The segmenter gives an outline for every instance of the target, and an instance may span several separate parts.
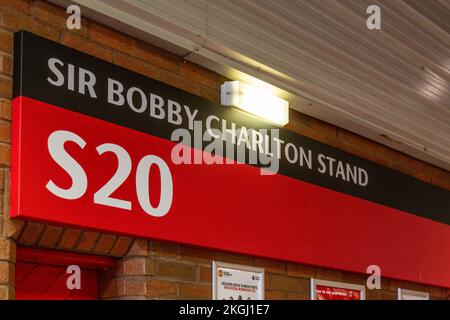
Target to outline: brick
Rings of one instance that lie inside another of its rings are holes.
[[[12,54],[13,50],[13,37],[12,33],[1,30],[0,31],[0,50],[6,52],[7,52]]]
[[[304,292],[309,292],[310,280],[301,278],[285,276],[283,275],[269,274],[269,285],[270,290],[284,291],[295,292],[299,293]]]
[[[307,131],[300,133],[314,140],[316,140],[329,145],[332,146],[336,147],[336,143],[337,139],[335,136],[330,136],[321,132],[313,130],[307,130]]]
[[[6,231],[6,236],[14,240],[17,240],[25,224],[26,223],[22,220],[12,220],[8,219],[6,225],[7,230]]]
[[[191,281],[195,281],[197,277],[197,269],[195,265],[193,265],[177,262],[179,261],[161,260],[157,260],[155,266],[155,275],[160,277],[171,278],[179,280]]]
[[[333,125],[323,121],[315,118],[311,118],[311,128],[314,130],[316,130],[326,134],[326,135],[333,136],[337,136],[337,127]]]
[[[380,300],[381,298],[381,290],[374,289],[370,290],[366,288],[365,294],[366,296],[366,300]]]
[[[2,77],[0,77],[0,97],[7,98],[11,98],[12,94],[12,81],[9,79]]]
[[[69,32],[63,32],[62,39],[61,43],[65,45],[83,52],[98,58],[109,62],[113,62],[113,54],[111,50],[100,45],[94,42],[93,42],[86,38]]]
[[[330,136],[322,132],[315,130],[314,130],[309,127],[293,122],[289,122],[284,128],[291,131],[304,136],[308,137],[312,139],[332,146],[336,146],[337,142],[337,138],[334,136]]]
[[[7,286],[5,285],[0,285],[0,300],[9,300],[14,299],[13,291]]]
[[[4,261],[0,261],[0,284],[14,284],[14,264]]]
[[[326,280],[337,281],[341,281],[342,279],[342,272],[337,270],[325,269],[321,268],[317,268],[315,274],[316,278]]]
[[[100,282],[100,290],[99,294],[100,298],[104,299],[117,297],[118,296],[117,285],[117,281],[108,279],[108,280]]]
[[[383,145],[377,144],[378,148],[376,149],[373,148],[368,150],[369,156],[373,154],[378,156],[377,159],[378,163],[384,164],[391,168],[399,167],[403,169],[407,174],[411,174],[415,171],[427,172],[429,171],[427,166],[423,166],[424,163],[417,160],[411,161],[413,159],[400,152]]]
[[[430,295],[434,297],[438,297],[445,298],[445,288],[441,288],[432,286],[429,290],[430,291]]]
[[[129,237],[119,236],[110,253],[111,255],[116,256],[125,256],[127,253],[130,247],[133,240],[131,237]]]
[[[287,275],[296,277],[313,278],[315,275],[315,268],[311,266],[298,264],[291,263],[287,263]]]
[[[10,10],[18,11],[22,13],[27,14],[30,12],[30,5],[28,0],[0,0],[0,7],[3,8]]]
[[[155,47],[148,43],[140,41],[138,41],[136,48],[136,57],[149,63],[154,66],[174,73],[178,73],[178,64],[181,60],[177,56],[167,53],[160,49]]]
[[[338,128],[337,132],[339,140],[343,140],[350,144],[356,145],[363,149],[375,151],[376,150],[380,152],[385,151],[380,149],[387,148],[377,143],[352,132],[342,128]]]
[[[414,174],[414,169],[410,167],[405,166],[405,164],[404,163],[392,162],[387,162],[388,166],[393,169],[395,170],[411,176],[415,175]],[[382,161],[378,161],[378,163],[383,164],[381,165],[385,164],[385,160],[380,160]],[[390,155],[386,155],[385,154],[384,159],[388,159]],[[365,157],[371,157],[369,156],[371,155],[367,156]],[[379,156],[381,155],[380,153]]]
[[[39,237],[44,226],[43,224],[29,221],[26,224],[25,228],[22,233],[19,240],[19,243],[23,245],[31,246],[36,244]]]
[[[433,176],[438,175],[438,172],[442,172],[443,169],[438,168],[432,165],[411,157],[405,154],[389,148],[383,146],[386,150],[386,155],[390,157],[394,161],[405,166],[405,167],[410,168],[414,171],[418,171],[429,172],[433,174]]]
[[[73,249],[77,243],[79,238],[81,234],[81,230],[75,229],[65,229],[62,238],[59,244],[59,247],[67,249]]]
[[[42,246],[49,247],[55,247],[63,231],[63,227],[51,226],[47,225],[43,234],[43,235],[39,241],[39,245]]]
[[[220,74],[216,74],[217,78],[216,80],[219,85],[217,89],[218,89],[219,93],[220,91],[220,85],[227,81],[231,81],[233,79],[230,79]]]
[[[66,25],[67,19],[69,16],[63,8],[57,6],[45,1],[35,1],[33,8],[33,16],[37,19],[46,24],[50,24],[55,26],[60,29],[64,29],[68,30]],[[82,35],[87,35],[88,21],[84,19],[81,13],[81,29],[74,29],[69,32],[76,33]]]
[[[426,172],[433,176],[437,176],[450,178],[450,171],[448,171],[439,167],[434,166],[430,164],[422,162],[419,162],[424,165],[423,169],[416,169],[417,171],[421,171]]]
[[[0,238],[0,260],[15,262],[16,256],[16,247],[15,242],[9,239],[4,238]]]
[[[450,190],[450,171],[443,170],[439,168],[433,167],[431,167],[437,171],[435,174],[431,169],[430,171],[431,175],[432,173],[434,177],[440,180],[444,181],[443,186],[443,188]],[[446,181],[446,185],[445,187],[445,183]]]
[[[4,169],[0,170],[2,173],[2,179],[0,182],[2,185],[0,193],[0,197],[2,200],[0,206],[0,218],[3,214],[4,218],[5,219],[1,219],[2,221],[2,228],[0,228],[1,234],[5,234],[3,227],[8,220],[9,220],[10,210],[10,200],[11,202],[10,193],[10,171],[8,167],[8,169]]]
[[[105,254],[110,252],[111,250],[117,237],[117,236],[109,234],[101,234],[96,243],[94,249],[95,252],[101,253]]]
[[[111,268],[109,268],[102,270],[103,271],[99,273],[99,281],[101,282],[105,282],[112,281],[119,276],[123,275],[123,271],[120,273],[117,272],[118,269],[123,269],[123,259],[117,259]]]
[[[0,120],[0,142],[6,143],[10,143],[11,141],[11,124],[7,122],[3,121]]]
[[[11,121],[12,117],[12,110],[11,101],[7,99],[0,99],[0,119]]]
[[[113,55],[113,63],[120,66],[154,79],[159,79],[160,74],[158,69],[148,63],[138,59],[125,54],[116,51]]]
[[[2,12],[1,26],[13,32],[18,31],[22,29],[36,34],[51,40],[58,41],[60,38],[60,30],[52,26],[43,23],[30,17],[10,12]]]
[[[286,292],[282,291],[266,290],[265,293],[265,300],[285,300],[286,294]]]
[[[213,260],[215,260],[216,256],[216,252],[215,251],[203,248],[194,247],[186,246],[181,246],[180,249],[180,255],[181,259],[201,264],[206,264],[210,265]]]
[[[124,259],[120,259],[114,264],[113,268],[108,269],[103,273],[102,274],[102,278],[108,277],[111,278],[115,278],[120,277],[124,275]]]
[[[148,257],[147,256],[145,265],[146,275],[154,275],[155,273],[155,259],[152,257]]]
[[[289,115],[290,123],[294,125],[298,125],[307,127],[311,127],[312,117],[292,109],[289,109]]]
[[[254,264],[254,259],[253,257],[236,254],[225,252],[219,252],[217,255],[217,260],[225,262],[233,263],[237,264],[253,266]]]
[[[0,56],[0,72],[1,72],[9,76],[12,76],[13,66],[12,57],[8,55],[3,54],[1,55]]]
[[[285,300],[309,300],[311,299],[311,295],[310,292],[303,292],[301,293],[286,293]]]
[[[141,279],[137,279],[125,277],[123,278],[117,279],[117,291],[119,296],[145,296],[146,292],[146,282]]]
[[[446,288],[442,288],[442,297],[447,300],[450,300],[450,289]]]
[[[212,271],[211,267],[200,266],[199,269],[199,282],[213,283],[212,282]]]
[[[431,177],[431,180],[432,184],[438,187],[445,189],[450,190],[450,179],[437,177]]]
[[[370,159],[369,159],[370,153],[369,155],[369,150],[365,150],[364,148],[360,148],[359,146],[340,139],[336,139],[336,143],[335,146],[339,149],[357,156],[359,156],[378,163],[379,163],[384,160],[382,160],[382,156],[375,152],[374,153]]]
[[[432,178],[430,174],[428,173],[423,172],[419,171],[413,171],[413,176],[416,178],[425,182],[430,183],[432,182]]]
[[[217,82],[217,74],[204,68],[194,64],[186,61],[186,62],[179,64],[179,74],[183,77],[190,80],[203,85],[212,89],[217,90],[220,88]]]
[[[150,243],[150,254],[155,256],[164,257],[175,258],[179,258],[180,256],[180,249],[178,244],[163,241],[153,240]]]
[[[270,284],[271,274],[267,273],[265,273],[264,276],[264,288],[266,292],[268,290],[271,289]]]
[[[127,256],[147,256],[147,255],[149,252],[149,248],[148,241],[139,239],[136,239],[132,244],[128,252]]]
[[[133,258],[128,258],[123,261],[123,269],[124,275],[145,275],[146,273],[146,261],[145,257],[131,257]]]
[[[146,286],[146,296],[153,299],[177,299],[177,283],[173,281],[168,281],[153,279],[147,281]]]
[[[255,266],[260,267],[265,269],[265,272],[283,274],[287,273],[286,272],[286,263],[282,261],[273,260],[271,259],[255,258]]]
[[[410,283],[405,281],[396,280],[392,279],[390,279],[389,282],[389,290],[394,291],[395,291],[399,288],[406,289],[410,289]]]
[[[429,292],[429,289],[430,287],[426,285],[417,283],[409,283],[409,289],[417,291],[420,291]]]
[[[397,300],[398,298],[398,296],[397,291],[391,291],[383,290],[379,290],[380,294],[380,300]]]
[[[141,296],[124,296],[115,298],[114,300],[134,300],[132,301],[139,300],[146,300],[146,297],[143,295],[139,295]]]
[[[92,40],[105,46],[128,54],[136,57],[136,41],[128,35],[118,32],[112,29],[94,22],[89,25],[88,33],[88,37]]]
[[[210,300],[212,296],[212,289],[211,285],[198,284],[190,283],[180,283],[179,286],[179,298],[181,299],[198,300]]]
[[[341,279],[344,283],[345,282],[362,285],[366,285],[367,278],[371,275],[368,274],[366,275],[356,273],[344,272],[343,271]]]
[[[216,103],[220,103],[220,94],[219,90],[215,90],[211,89],[202,86],[200,87],[199,88],[199,96],[200,96],[208,100],[212,101]]]
[[[81,234],[77,248],[79,250],[88,251],[93,249],[94,246],[98,237],[99,237],[99,233],[91,231],[85,231]]]
[[[428,288],[427,291],[429,291],[430,295],[431,296],[445,298],[444,295],[444,293],[445,289],[443,288],[432,286]]]
[[[160,77],[160,81],[178,88],[180,89],[191,93],[197,95],[199,94],[199,88],[198,84],[180,77],[168,72],[162,71],[161,72]]]

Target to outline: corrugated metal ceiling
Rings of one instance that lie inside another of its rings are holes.
[[[163,46],[167,43],[178,46],[178,54],[235,78],[245,78],[245,73],[283,89],[282,94],[289,99],[292,108],[348,129],[429,162],[450,170],[450,0],[315,0],[279,1],[257,0],[250,1],[232,0],[152,0],[98,1],[78,0],[89,15],[122,30],[144,38],[146,34]],[[367,6],[377,3],[381,8],[381,30],[370,30],[366,28]]]

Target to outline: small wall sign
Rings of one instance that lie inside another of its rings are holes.
[[[212,270],[213,274],[213,300],[264,300],[264,269],[260,268],[214,261]]]
[[[360,285],[351,284],[339,282],[328,281],[315,279],[311,279],[311,300],[365,300],[365,287]]]
[[[410,290],[399,288],[398,289],[398,300],[429,300],[429,293],[420,291]]]

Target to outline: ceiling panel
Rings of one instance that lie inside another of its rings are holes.
[[[292,108],[350,130],[431,163],[450,170],[450,0],[281,0],[277,1],[261,0],[133,0],[99,1],[77,0],[86,14],[113,27],[165,47],[175,46],[188,59],[206,66],[227,76],[260,85],[262,79],[272,89],[288,99]],[[381,30],[368,30],[366,26],[367,6],[377,3],[381,8]],[[69,1],[55,0],[59,4],[66,5]]]

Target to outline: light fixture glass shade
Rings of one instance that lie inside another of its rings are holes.
[[[259,89],[239,81],[227,81],[221,85],[221,104],[227,106],[232,106],[243,110],[267,121],[282,126],[286,125],[289,121],[289,105],[288,101]]]

